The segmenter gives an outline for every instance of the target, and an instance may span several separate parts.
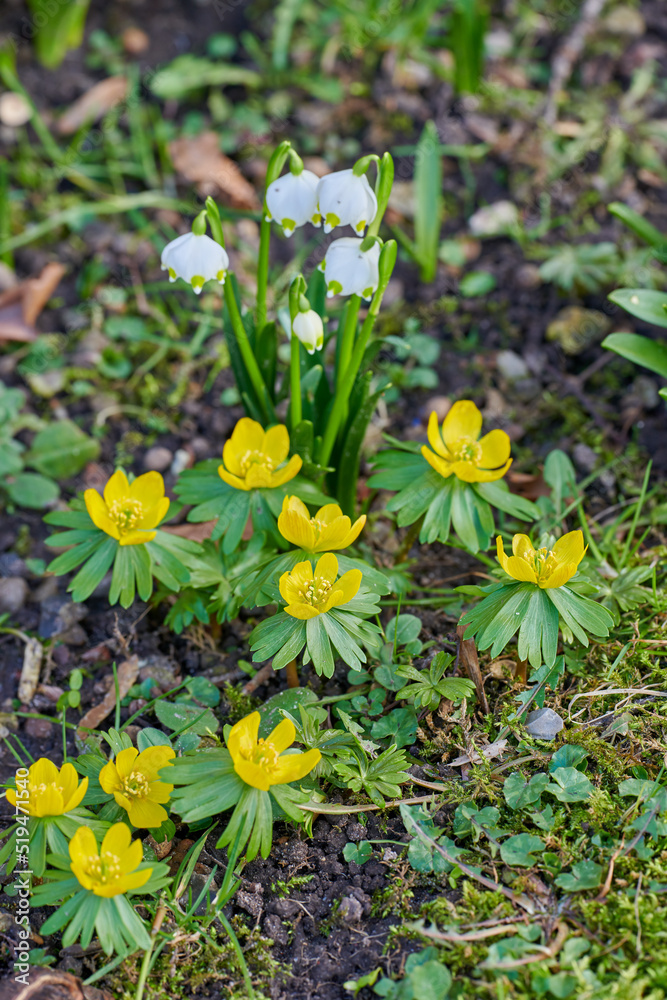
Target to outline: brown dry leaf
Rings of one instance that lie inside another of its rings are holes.
[[[469,678],[475,685],[477,695],[480,706],[484,714],[489,714],[490,710],[484,688],[483,680],[479,666],[478,656],[474,639],[463,639],[466,625],[458,625],[457,634],[460,643],[459,648],[459,657],[460,663]]]
[[[75,101],[60,118],[57,123],[57,131],[62,135],[71,135],[83,126],[100,120],[107,112],[127,98],[129,86],[127,77],[121,76],[113,76],[99,82]]]
[[[0,340],[9,340],[29,342],[34,341],[37,335],[37,331],[34,326],[35,321],[53,294],[65,272],[65,268],[61,263],[52,262],[47,264],[38,276],[24,280],[0,294]]]
[[[219,139],[215,132],[209,131],[195,137],[187,137],[176,139],[169,144],[169,151],[175,168],[184,178],[197,184],[201,196],[223,194],[231,206],[241,209],[259,210],[260,205],[255,189],[242,174],[237,164],[219,150]]]
[[[80,980],[69,973],[58,970],[49,970],[37,968],[31,968],[28,978],[28,985],[23,985],[15,979],[10,983],[6,982],[0,995],[3,1000],[85,1000],[85,995],[82,990],[82,985]]]
[[[531,501],[535,501],[541,496],[551,496],[551,490],[544,480],[542,472],[536,475],[518,472],[510,471],[507,476],[508,483],[512,492],[522,497]]]
[[[38,684],[43,654],[43,648],[39,640],[34,638],[28,638],[25,646],[23,662],[18,689],[18,699],[22,704],[29,705],[35,693]]]
[[[171,534],[184,538],[198,542],[202,542],[210,538],[214,527],[217,523],[217,519],[198,523],[185,523],[181,525],[173,526],[166,526],[161,529]]]
[[[79,722],[77,734],[81,739],[85,738],[85,730],[95,730],[114,708],[116,703],[116,695],[115,684],[112,684],[103,701],[89,710]],[[118,686],[120,699],[125,697],[135,682],[139,672],[139,661],[137,657],[132,656],[118,666]]]
[[[449,762],[449,766],[461,766],[468,763],[479,763],[483,760],[490,760],[496,757],[501,757],[507,747],[508,739],[502,739],[480,748],[470,754],[464,754]]]

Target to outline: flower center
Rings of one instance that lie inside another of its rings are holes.
[[[89,876],[100,884],[108,884],[115,881],[121,876],[122,872],[120,862],[120,858],[116,855],[106,851],[99,857],[93,856],[89,856],[86,863],[86,869]]]
[[[241,469],[244,476],[246,475],[250,466],[255,465],[263,466],[271,472],[274,468],[274,464],[270,457],[258,450],[247,450],[240,460]]]
[[[478,465],[481,460],[482,454],[482,449],[479,443],[471,438],[467,437],[463,437],[458,439],[450,450],[455,460],[459,461],[468,462]]]
[[[127,777],[123,778],[121,783],[123,792],[130,799],[147,797],[149,793],[149,783],[145,775],[138,771],[134,771]]]
[[[317,576],[316,578],[304,586],[299,592],[300,597],[303,603],[319,608],[324,605],[332,588],[332,584],[327,580]]]
[[[542,547],[532,554],[528,553],[524,553],[522,558],[529,563],[536,573],[539,579],[549,576],[558,566],[558,560],[552,550]]]
[[[64,790],[63,786],[53,782],[49,783],[42,783],[38,785],[29,785],[30,798],[34,793],[37,797],[45,795],[46,792],[52,790],[64,796]]]
[[[112,502],[108,507],[109,516],[116,526],[121,534],[128,532],[136,528],[144,514],[143,504],[138,500],[128,497]]]

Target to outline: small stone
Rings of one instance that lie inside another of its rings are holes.
[[[554,711],[550,708],[543,708],[530,712],[528,715],[526,725],[526,732],[537,739],[548,740],[554,739],[557,734],[564,728],[564,723],[561,717]]]
[[[28,595],[28,584],[22,577],[14,576],[0,578],[0,613],[14,614],[22,608]]]
[[[61,641],[76,644],[87,641],[87,636],[77,624],[88,615],[85,605],[72,602],[67,597],[59,596],[49,598],[42,603],[38,632],[41,638],[53,638],[58,637]]]
[[[174,458],[173,453],[166,447],[157,446],[149,449],[146,453],[143,460],[143,467],[148,471],[162,472],[169,468]]]
[[[65,370],[59,368],[40,373],[27,373],[25,377],[30,387],[36,395],[46,398],[51,398],[63,389],[65,384]]]
[[[540,287],[543,282],[539,267],[533,264],[528,263],[521,266],[517,271],[516,280],[517,284],[521,289],[530,290]]]
[[[480,209],[471,216],[468,223],[470,232],[475,236],[482,237],[494,237],[504,235],[511,231],[518,225],[519,217],[517,206],[508,200],[501,200]]]
[[[513,34],[509,31],[502,28],[493,30],[487,32],[484,37],[484,47],[485,51],[490,58],[497,59],[507,56],[512,52],[514,45]]]
[[[259,920],[263,910],[263,900],[259,894],[252,894],[239,889],[234,896],[234,900],[239,907],[252,916],[255,920]]]
[[[576,306],[570,306],[561,310],[547,328],[546,335],[546,340],[558,342],[565,353],[571,356],[575,356],[601,341],[610,330],[612,323],[610,317],[599,311]]]
[[[279,916],[275,914],[270,914],[265,919],[263,923],[264,934],[276,944],[286,946],[289,941],[289,935],[288,930],[283,924]]]
[[[363,915],[363,906],[358,900],[351,896],[346,896],[341,899],[339,906],[338,913],[340,917],[344,922],[349,924],[358,923],[361,919]]]
[[[300,908],[296,902],[288,899],[280,899],[271,904],[271,907],[276,915],[282,918],[289,918],[293,917],[300,912]]]
[[[138,55],[144,52],[148,49],[150,43],[150,39],[146,32],[139,28],[134,26],[130,26],[123,31],[121,39],[124,50],[131,55]]]
[[[572,455],[574,463],[579,470],[587,474],[593,471],[599,463],[599,458],[594,449],[584,443],[580,442],[573,447]]]
[[[51,735],[52,731],[52,723],[45,719],[39,718],[31,718],[25,721],[24,731],[27,735],[35,739],[40,740],[48,739]]]
[[[31,107],[26,98],[19,94],[11,92],[5,92],[0,97],[0,121],[5,125],[14,128],[24,125],[29,121],[32,115]]]
[[[366,828],[361,823],[353,822],[346,827],[346,834],[349,841],[358,842],[364,839],[367,835]]]
[[[29,576],[29,571],[23,559],[13,552],[8,552],[0,555],[0,577],[25,577]]]
[[[421,409],[421,413],[424,423],[428,423],[431,412],[435,411],[440,424],[444,420],[452,405],[451,398],[444,396],[436,396],[430,398]]]
[[[646,32],[646,23],[641,13],[637,10],[629,6],[620,5],[611,10],[603,21],[603,28],[610,33],[618,36],[642,38]]]
[[[514,381],[528,377],[530,373],[527,365],[523,358],[511,350],[504,350],[497,353],[496,358],[496,365],[500,375],[508,381]]]
[[[632,395],[639,401],[643,408],[650,411],[656,408],[661,402],[658,392],[658,386],[654,379],[644,375],[639,375],[634,380],[632,386]]]
[[[198,899],[206,884],[209,876],[194,872],[191,877],[189,885],[180,898],[191,905]],[[194,915],[202,916],[206,913],[208,906],[214,899],[219,889],[215,879],[213,879],[201,901],[194,911]]]
[[[175,454],[170,470],[171,475],[175,477],[192,465],[192,456],[189,451],[182,449],[178,449]]]

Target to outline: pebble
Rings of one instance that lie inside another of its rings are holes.
[[[177,476],[192,464],[192,456],[189,451],[182,449],[178,449],[175,454],[170,470],[171,475],[175,477]]]
[[[157,446],[149,449],[146,453],[143,460],[143,467],[148,471],[162,472],[169,468],[174,458],[172,451],[165,447]]]
[[[339,917],[346,923],[351,924],[359,922],[363,915],[363,906],[358,900],[351,896],[344,896],[340,902],[338,912]]]
[[[452,402],[450,398],[446,396],[436,396],[430,398],[424,405],[421,410],[421,414],[426,425],[430,416],[431,412],[435,411],[439,422],[442,422],[451,408]]]
[[[358,822],[351,822],[346,829],[346,834],[348,839],[353,842],[358,842],[364,839],[367,833],[365,826]]]
[[[599,457],[593,448],[584,443],[580,442],[573,447],[572,456],[575,465],[583,472],[587,474],[591,472],[599,463]]]
[[[251,915],[255,920],[259,920],[263,910],[263,901],[260,894],[252,894],[239,889],[234,898],[235,903],[243,910]]]
[[[658,391],[658,386],[654,379],[648,376],[642,375],[638,375],[634,380],[632,384],[632,394],[641,404],[647,410],[652,410],[659,406],[661,401]]]
[[[138,55],[146,51],[150,44],[150,39],[146,32],[139,28],[134,26],[130,26],[123,31],[121,39],[124,50],[131,55]]]
[[[470,232],[474,235],[480,237],[493,237],[504,235],[517,226],[519,219],[519,213],[516,205],[508,200],[501,200],[480,209],[471,216],[468,223]]]
[[[33,114],[29,103],[22,95],[11,92],[4,92],[0,98],[0,120],[3,124],[13,128],[21,126],[27,123]]]
[[[265,919],[263,925],[264,934],[274,942],[274,944],[285,946],[289,943],[289,935],[288,930],[283,924],[279,916],[275,914],[269,914]]]
[[[87,635],[78,623],[86,617],[87,611],[85,605],[72,602],[63,596],[55,596],[44,601],[41,606],[41,615],[37,633],[43,638],[53,638],[57,637],[63,642],[75,645],[80,645],[87,642]]]
[[[14,614],[22,608],[28,595],[28,584],[22,577],[14,576],[0,578],[0,613],[5,613]]]
[[[498,352],[496,356],[496,365],[500,375],[508,381],[514,381],[528,377],[530,373],[527,365],[523,358],[511,350],[504,350]]]
[[[48,739],[51,735],[52,731],[52,723],[47,720],[39,718],[31,718],[26,720],[24,728],[25,733],[32,738],[40,740]]]
[[[641,13],[630,6],[620,5],[611,10],[603,21],[603,28],[615,35],[640,38],[646,34],[646,23]]]
[[[23,559],[13,552],[8,552],[0,555],[0,577],[25,577],[29,576],[29,571]]]
[[[561,717],[554,711],[550,708],[543,708],[530,712],[528,715],[526,725],[526,732],[537,739],[548,740],[554,739],[557,734],[564,728],[564,723]]]
[[[187,903],[190,898],[190,889],[191,891],[191,902],[193,903],[197,900],[208,880],[208,876],[195,872],[191,876],[189,887],[184,891],[182,898]],[[198,906],[194,911],[194,915],[201,916],[207,912],[207,903],[212,902],[218,891],[219,887],[214,878],[210,883],[207,891]]]
[[[533,264],[528,263],[523,265],[518,269],[516,277],[517,285],[524,290],[532,290],[542,285],[543,281],[539,267]]]

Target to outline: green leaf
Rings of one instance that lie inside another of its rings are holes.
[[[413,708],[394,709],[388,715],[374,722],[371,731],[371,738],[376,739],[392,738],[392,744],[398,747],[410,746],[414,743],[417,729],[417,715]]]
[[[167,734],[153,727],[147,727],[137,732],[137,747],[140,752],[152,746],[172,746],[171,741]]]
[[[416,194],[415,217],[415,246],[417,259],[421,269],[421,280],[428,283],[434,279],[438,258],[438,251],[443,208],[442,187],[443,166],[437,127],[433,121],[428,121],[424,127],[415,152],[414,190]]]
[[[299,706],[306,706],[314,704],[318,701],[317,695],[309,688],[298,687],[284,690],[273,696],[259,709],[261,718],[260,729],[260,735],[265,739],[284,718],[284,711],[299,718]]]
[[[354,843],[350,842],[345,845],[343,849],[343,854],[344,858],[348,863],[352,862],[362,865],[372,857],[373,851],[372,845],[367,840],[363,840],[358,843]]]
[[[206,735],[208,731],[215,732],[219,729],[219,722],[211,710],[203,710],[198,706],[183,702],[171,703],[164,700],[155,702],[155,713],[160,722],[172,731],[180,731],[192,733],[199,735]]]
[[[652,324],[662,327],[667,327],[667,294],[660,291],[632,288],[615,289],[609,296],[610,300],[638,318]],[[664,374],[665,363],[664,356],[667,352],[667,348],[663,347],[660,353],[662,357],[660,368],[653,368],[660,374]],[[610,339],[617,337],[633,337],[629,334],[612,334],[603,342],[603,346],[607,346]],[[643,360],[640,364],[647,364]],[[652,364],[646,366],[652,368]]]
[[[559,767],[551,773],[552,783],[547,786],[546,791],[554,795],[560,802],[577,802],[587,800],[593,791],[593,785],[587,776],[573,767]]]
[[[494,275],[487,271],[473,271],[466,274],[461,280],[459,284],[459,290],[462,296],[469,298],[480,297],[488,294],[495,289],[497,283]]]
[[[540,515],[540,511],[537,505],[516,494],[512,494],[506,484],[502,481],[472,484],[472,489],[492,506],[512,516],[522,520],[532,521],[538,519]]]
[[[518,655],[521,661],[528,659],[533,667],[539,667],[543,660],[549,667],[555,663],[558,642],[559,620],[558,611],[543,590],[534,588],[522,618],[518,639]]]
[[[57,499],[60,491],[58,486],[53,480],[37,473],[20,473],[10,479],[5,480],[4,486],[11,500],[17,505],[33,509],[42,509]]]
[[[633,232],[648,244],[655,248],[659,248],[665,243],[666,239],[658,229],[650,223],[643,217],[623,203],[614,202],[608,205],[608,209],[610,213],[618,218],[622,222]]]
[[[573,865],[571,873],[565,873],[558,876],[555,881],[558,886],[567,892],[572,892],[583,891],[596,888],[601,884],[603,871],[603,867],[593,861],[583,861]]]
[[[576,745],[565,744],[558,749],[552,756],[549,766],[549,771],[552,772],[561,767],[575,767],[587,759],[588,753],[583,747]]]
[[[549,777],[543,773],[539,773],[531,777],[530,782],[526,781],[522,774],[517,772],[510,775],[504,782],[503,791],[506,802],[513,811],[530,805],[539,804],[541,796],[549,784]]]
[[[565,586],[557,588],[548,588],[545,592],[575,636],[587,647],[588,638],[584,629],[597,637],[606,638],[609,633],[609,629],[614,623],[613,617],[607,608],[574,592]]]
[[[152,75],[149,86],[152,93],[163,100],[183,98],[192,91],[201,90],[206,87],[243,86],[254,88],[260,85],[262,78],[260,74],[244,67],[207,59],[193,54],[185,54],[175,58],[172,62],[159,69]]]
[[[93,592],[104,577],[113,562],[120,547],[116,540],[99,532],[97,536],[95,547],[93,552],[71,582],[68,588],[75,602],[85,601]],[[54,566],[69,553],[65,553],[54,560],[49,568],[52,572]]]
[[[25,456],[25,464],[35,468],[39,472],[54,479],[65,479],[77,475],[87,463],[96,459],[100,452],[100,442],[86,435],[72,420],[65,419],[56,421],[37,433],[28,452]]]
[[[542,838],[526,833],[511,836],[501,845],[500,852],[503,862],[508,865],[530,867],[536,863],[536,859],[532,855],[544,851],[546,846]]]
[[[667,346],[662,342],[653,340],[647,337],[630,333],[614,333],[604,339],[602,346],[613,351],[624,358],[648,369],[663,377],[667,377]],[[667,326],[667,322],[663,325]]]
[[[306,621],[306,638],[307,648],[317,673],[326,677],[332,677],[334,670],[334,662],[328,630],[325,623],[326,615],[319,615]],[[358,660],[352,661],[356,664]]]

